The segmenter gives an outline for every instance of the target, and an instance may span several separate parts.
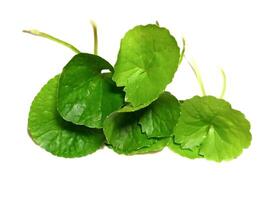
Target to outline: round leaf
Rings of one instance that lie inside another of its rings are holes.
[[[116,152],[125,154],[130,155],[128,154],[145,153],[159,151],[164,148],[167,144],[172,133],[175,125],[179,116],[179,102],[170,94],[166,92],[161,95],[158,100],[154,102],[149,106],[141,110],[133,112],[123,112],[120,110],[112,114],[105,120],[104,125],[104,133],[106,137],[108,142]],[[167,122],[164,120],[170,120]]]
[[[168,92],[164,92],[160,97],[159,99],[155,101],[148,107],[143,109],[143,113],[141,117],[140,118],[139,122],[142,128],[142,132],[146,133],[146,134],[149,138],[152,137],[156,137],[160,138],[164,137],[168,137],[172,135],[174,126],[175,126],[180,115],[180,104],[178,100],[172,95]]]
[[[28,124],[28,130],[30,135],[34,142],[49,152],[57,156],[66,157],[80,157],[94,152],[101,147],[105,140],[102,130],[96,129],[90,129],[86,127],[82,126],[78,126],[64,120],[61,117],[58,113],[56,104],[59,76],[56,76],[47,83],[41,90],[35,98],[32,103],[29,115]]]
[[[159,97],[160,94],[164,91],[166,87],[171,81],[177,69],[179,61],[180,50],[174,37],[170,34],[168,30],[155,25],[148,25],[144,26],[138,26],[127,32],[121,42],[120,48],[117,61],[115,65],[115,72],[112,79],[116,82],[117,86],[124,86],[124,90],[126,93],[126,101],[132,104],[133,107],[143,107],[149,104]]]
[[[156,141],[152,139],[148,139],[146,135],[142,133],[141,128],[138,124],[139,114],[139,113],[132,112],[134,113],[123,113],[117,112],[112,114],[105,120],[104,125],[104,133],[106,137],[107,141],[112,147],[115,152],[122,154],[131,154],[139,149],[151,146],[151,145]]]
[[[181,107],[181,116],[174,130],[174,142],[180,145],[182,149],[189,149],[193,150],[197,147],[199,155],[211,160],[217,161],[228,160],[235,158],[242,153],[243,148],[247,148],[251,143],[250,125],[248,121],[242,113],[236,110],[232,109],[230,104],[224,100],[209,96],[200,97],[196,96],[191,99],[185,101]]]
[[[115,83],[111,80],[111,73],[101,73],[101,70],[107,69],[111,71],[113,70],[112,66],[105,60],[98,56],[89,54],[82,53],[75,56],[71,60],[64,68],[59,80],[58,101],[58,111],[64,119],[73,123],[93,128],[102,128],[104,120],[109,114],[118,109],[123,105],[124,94],[122,90],[116,87]]]

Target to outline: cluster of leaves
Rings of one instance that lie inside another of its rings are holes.
[[[196,96],[187,100],[179,101],[171,94],[165,91],[166,87],[172,80],[177,69],[183,58],[184,50],[180,50],[175,39],[166,28],[151,24],[144,26],[137,26],[127,32],[122,40],[116,63],[113,68],[111,64],[102,58],[94,54],[81,53],[73,46],[46,34],[36,31],[29,32],[36,35],[40,35],[60,42],[71,48],[77,53],[63,69],[61,73],[53,78],[42,88],[33,101],[29,114],[28,127],[29,133],[34,142],[55,155],[65,157],[81,157],[94,152],[105,144],[119,154],[130,155],[160,151],[166,146],[178,154],[191,158],[204,158],[215,161],[230,160],[241,154],[242,150],[250,145],[251,138],[250,125],[242,113],[231,108],[230,104],[224,100],[209,96]]]

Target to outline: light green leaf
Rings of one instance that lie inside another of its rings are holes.
[[[242,153],[243,148],[247,148],[251,143],[250,125],[248,121],[242,113],[236,110],[232,109],[230,104],[224,100],[209,96],[200,97],[196,96],[191,99],[184,101],[181,107],[181,116],[174,130],[174,142],[181,145],[179,146],[183,149],[189,149],[194,150],[198,148],[199,155],[211,160],[218,161],[234,159],[235,158]]]
[[[141,110],[133,112],[121,112],[120,110],[112,114],[105,120],[104,125],[104,133],[106,137],[108,142],[116,152],[125,154],[129,155],[130,154],[143,153],[159,151],[164,148],[167,144],[172,133],[175,125],[179,116],[179,107],[180,105],[176,98],[169,93],[165,92],[154,102],[149,106]],[[169,120],[168,122],[164,120]]]
[[[32,103],[29,115],[28,124],[28,130],[30,135],[34,142],[49,152],[57,156],[66,157],[80,157],[94,152],[101,147],[105,140],[102,130],[98,129],[90,129],[86,127],[82,126],[77,126],[73,124],[62,119],[57,110],[57,91],[58,87],[59,75],[49,81],[41,90],[35,98]]]
[[[148,25],[144,26],[138,26],[127,32],[123,39],[122,39],[117,61],[115,65],[115,72],[112,79],[116,82],[117,86],[124,86],[124,90],[126,93],[126,101],[130,103],[134,108],[137,107],[141,108],[149,104],[158,98],[160,94],[164,91],[166,87],[171,81],[177,69],[180,58],[180,50],[174,37],[170,34],[168,30],[155,25]]]
[[[105,60],[98,56],[89,54],[82,53],[75,56],[64,68],[59,80],[58,103],[58,111],[64,119],[73,123],[93,128],[102,128],[104,119],[111,113],[121,107],[122,108],[124,95],[123,91],[115,85],[111,78],[111,73],[101,73],[101,70],[107,69],[113,71],[112,66]]]

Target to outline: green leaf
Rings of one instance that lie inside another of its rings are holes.
[[[133,112],[123,112],[120,110],[112,114],[105,120],[104,125],[104,133],[106,137],[108,142],[116,152],[126,154],[131,154],[153,152],[158,151],[162,149],[166,146],[173,131],[175,125],[179,116],[179,107],[180,105],[176,98],[169,93],[165,92],[154,102],[149,106],[141,110]]]
[[[101,73],[101,70],[107,69],[113,71],[112,66],[105,60],[98,56],[89,54],[82,53],[75,56],[71,60],[64,68],[59,80],[58,101],[58,111],[64,119],[73,123],[93,128],[102,128],[104,120],[109,114],[123,106],[124,92],[114,84],[111,78],[112,74],[110,73]]]
[[[102,146],[105,140],[102,130],[98,129],[90,129],[84,126],[78,126],[66,121],[62,119],[57,110],[57,91],[58,87],[59,75],[49,81],[41,90],[37,95],[33,101],[31,107],[29,115],[28,124],[28,130],[30,135],[34,142],[49,152],[57,156],[66,157],[80,157],[94,152]]]
[[[126,93],[126,101],[131,103],[132,107],[137,107],[142,108],[149,104],[158,98],[160,94],[164,91],[166,87],[171,81],[177,69],[180,58],[180,50],[174,37],[170,34],[168,30],[155,25],[148,25],[144,26],[138,26],[127,32],[123,39],[122,39],[117,61],[115,65],[115,72],[112,79],[116,82],[117,86],[124,86],[124,90]]]
[[[196,147],[192,149],[185,149],[181,148],[181,145],[176,143],[175,142],[173,139],[171,139],[168,144],[169,149],[170,149],[174,152],[180,154],[182,156],[193,159],[202,157],[203,156],[199,155],[199,149],[200,148]]]
[[[138,150],[142,148],[149,147],[156,141],[152,139],[148,139],[146,135],[142,133],[141,128],[138,123],[138,120],[140,116],[140,113],[133,112],[129,113],[124,113],[116,112],[112,114],[105,120],[104,125],[104,133],[106,137],[107,141],[117,153],[129,155]]]
[[[151,146],[139,149],[131,153],[131,155],[136,154],[142,154],[158,152],[160,151],[169,143],[170,137],[165,137],[167,138],[154,138],[155,142]]]
[[[199,155],[204,157],[207,159],[216,161],[229,160],[234,159],[242,153],[243,148],[247,148],[251,143],[250,125],[248,121],[242,113],[236,110],[232,109],[230,104],[224,100],[209,96],[200,97],[196,96],[191,99],[184,101],[181,107],[181,116],[174,130],[174,142],[181,145],[179,146],[183,149],[187,149],[194,150],[198,148]]]
[[[149,138],[152,137],[159,137],[157,138],[165,137],[169,137],[173,132],[173,128],[176,123],[180,115],[180,104],[178,100],[168,92],[164,92],[160,97],[159,99],[155,101],[148,107],[143,109],[143,113],[139,121],[140,124],[142,128],[142,132],[146,133],[146,134]]]

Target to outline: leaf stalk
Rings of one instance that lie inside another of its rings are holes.
[[[220,98],[223,99],[226,91],[227,85],[227,80],[225,72],[221,67],[221,71],[220,69],[223,81],[223,84],[221,93]]]
[[[196,63],[194,62],[195,61],[191,62],[184,56],[187,62],[191,68],[194,73],[199,85],[201,92],[203,96],[206,96],[206,92],[202,78],[201,74]]]
[[[98,55],[98,37],[97,26],[95,22],[93,21],[91,21],[91,25],[93,29],[94,39],[94,54],[97,55]]]
[[[58,43],[64,46],[69,48],[70,49],[74,52],[76,53],[80,53],[80,52],[77,48],[70,44],[62,40],[48,34],[43,32],[38,31],[38,30],[33,29],[31,30],[23,30],[24,33],[28,33],[33,35],[42,37]]]

